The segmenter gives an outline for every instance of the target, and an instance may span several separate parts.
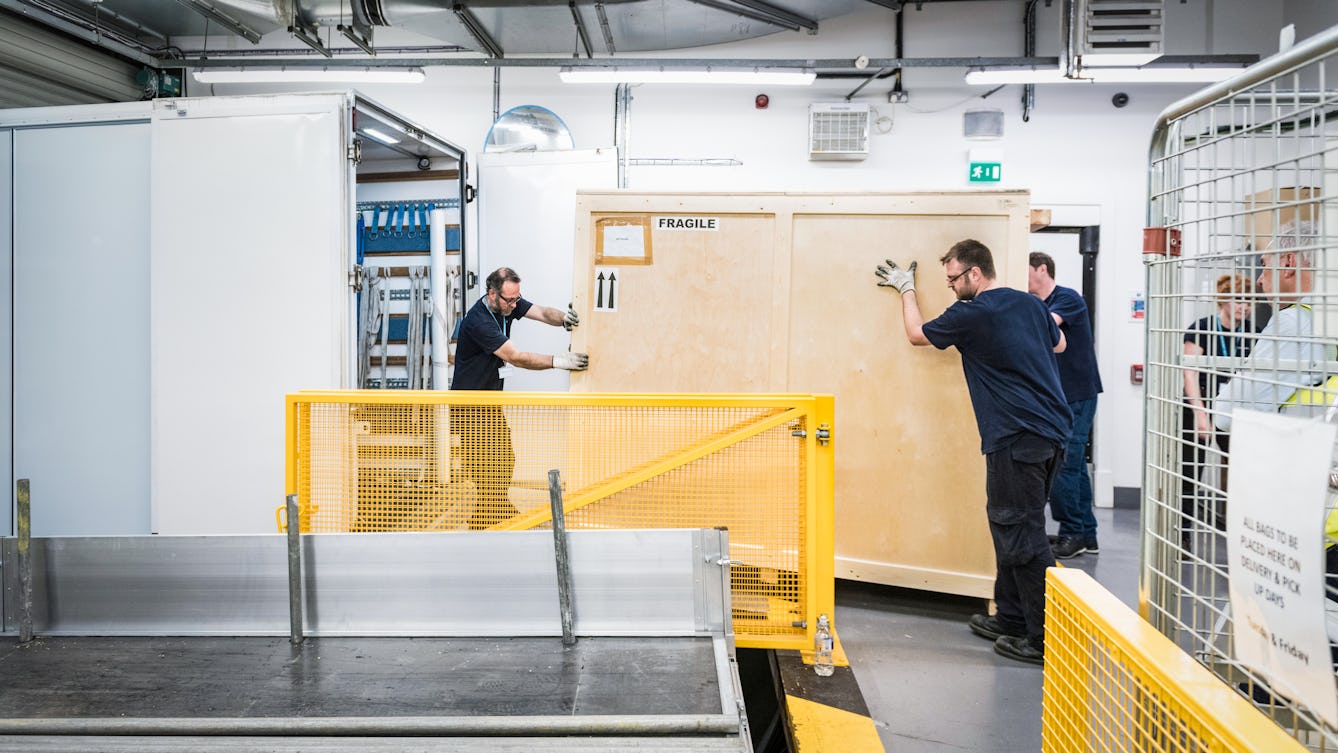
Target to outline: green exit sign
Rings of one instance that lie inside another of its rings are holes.
[[[969,170],[969,182],[999,182],[1001,179],[1001,163],[997,162],[971,162]]]

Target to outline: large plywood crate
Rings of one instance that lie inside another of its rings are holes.
[[[992,596],[994,562],[984,509],[984,461],[957,350],[910,347],[903,333],[899,295],[875,284],[874,267],[888,257],[904,265],[919,261],[918,294],[926,320],[938,315],[955,300],[937,259],[956,241],[974,237],[993,249],[1000,282],[1025,290],[1029,226],[1029,195],[1024,191],[881,194],[644,194],[624,192],[581,192],[577,199],[574,302],[583,323],[573,333],[572,349],[591,353],[591,370],[572,375],[573,391],[830,393],[835,395],[836,577],[981,597]]]

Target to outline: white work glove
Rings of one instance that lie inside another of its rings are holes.
[[[880,279],[878,286],[894,287],[900,294],[915,290],[915,273],[917,266],[917,261],[912,261],[907,270],[901,270],[894,261],[886,260],[887,266],[878,265],[875,273]]]
[[[588,368],[589,358],[586,353],[558,353],[553,356],[553,368],[574,371],[583,371]]]
[[[563,319],[562,325],[565,330],[570,331],[580,324],[579,316],[570,303],[569,304],[569,308]]]

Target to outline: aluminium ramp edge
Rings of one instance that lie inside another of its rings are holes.
[[[0,694],[0,750],[62,749],[128,749],[296,750],[316,736],[333,751],[355,736],[370,751],[369,737],[392,737],[423,750],[750,750],[730,629],[726,533],[710,530],[569,532],[578,646],[562,648],[551,531],[303,536],[307,644],[296,648],[287,645],[286,555],[282,535],[35,539],[38,652],[0,637],[0,658],[8,678]],[[0,555],[12,562],[14,541],[2,540]],[[63,680],[60,693],[47,692],[56,676]]]

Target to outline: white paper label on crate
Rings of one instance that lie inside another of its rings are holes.
[[[1310,708],[1331,725],[1338,725],[1338,705],[1325,620],[1324,553],[1329,471],[1337,427],[1332,424],[1239,408],[1233,416],[1226,529],[1230,598],[1238,660],[1268,680],[1274,694]]]
[[[646,255],[644,229],[642,225],[605,225],[602,252],[605,257],[644,259]]]
[[[593,311],[616,312],[618,299],[621,292],[620,267],[596,267],[592,290]]]
[[[665,216],[654,218],[653,229],[659,231],[719,231],[719,217]]]

